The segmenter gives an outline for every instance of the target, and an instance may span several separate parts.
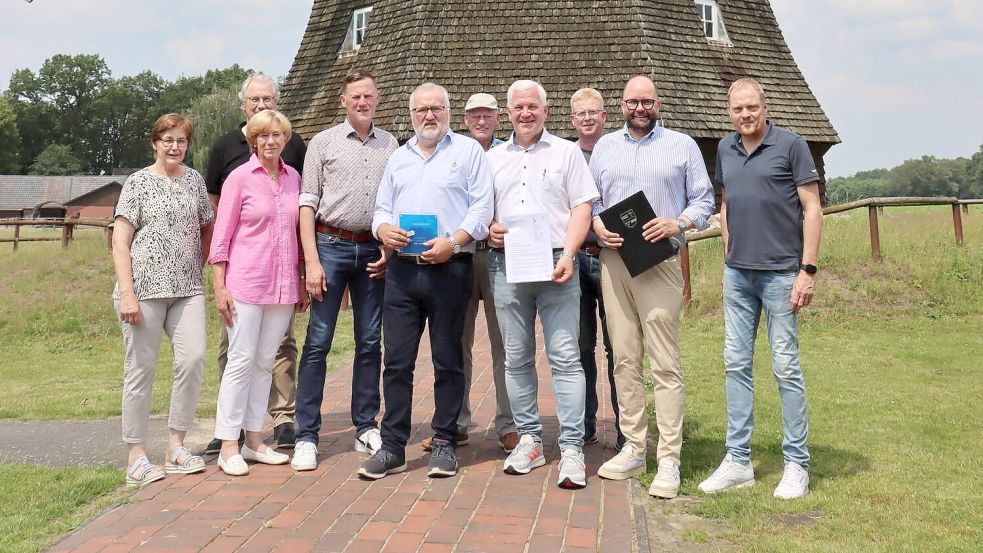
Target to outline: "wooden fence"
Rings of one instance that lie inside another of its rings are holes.
[[[14,226],[14,236],[10,238],[0,237],[0,243],[13,243],[13,251],[17,250],[20,242],[61,241],[63,247],[67,247],[74,236],[74,230],[76,226],[92,226],[106,228],[107,241],[111,235],[111,229],[112,219],[92,218],[40,218],[36,219],[0,219],[0,226]],[[20,237],[20,229],[25,226],[48,227],[61,227],[61,237]]]

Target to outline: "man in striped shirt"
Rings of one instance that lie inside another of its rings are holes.
[[[620,453],[605,463],[598,471],[600,477],[621,480],[645,472],[647,427],[646,402],[642,358],[647,352],[652,370],[659,441],[657,453],[658,471],[649,490],[650,495],[667,498],[677,497],[679,486],[679,468],[684,406],[684,389],[679,359],[678,336],[679,314],[682,302],[683,280],[678,256],[671,257],[634,278],[630,276],[617,249],[624,243],[620,236],[607,230],[599,217],[600,212],[642,190],[657,216],[643,225],[643,238],[651,242],[683,235],[688,228],[706,228],[714,207],[713,191],[701,152],[692,137],[657,125],[661,106],[655,84],[646,76],[636,76],[626,83],[621,104],[626,126],[602,137],[594,148],[590,166],[601,196],[593,207],[593,227],[604,248],[601,254],[602,291],[615,360],[614,372],[620,411],[620,427],[627,440]]]

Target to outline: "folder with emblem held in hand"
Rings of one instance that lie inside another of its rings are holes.
[[[654,243],[643,239],[643,225],[655,217],[654,211],[643,192],[639,191],[600,213],[600,218],[608,231],[619,234],[624,241],[621,247],[617,249],[630,275],[635,277],[652,267],[677,254],[677,249],[667,238]]]

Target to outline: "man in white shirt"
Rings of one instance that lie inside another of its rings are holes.
[[[578,344],[580,284],[577,275],[576,254],[587,233],[592,202],[599,196],[582,153],[574,143],[550,135],[544,128],[549,109],[545,89],[535,81],[519,80],[509,87],[507,99],[509,117],[514,129],[511,140],[487,152],[494,179],[495,215],[488,239],[493,247],[489,260],[489,274],[506,352],[506,381],[514,419],[520,435],[520,442],[505,462],[504,469],[507,474],[524,474],[546,463],[542,439],[542,429],[537,402],[538,380],[535,365],[535,321],[537,312],[542,322],[547,355],[551,369],[560,433],[559,487],[577,489],[587,485],[582,451],[584,435],[585,381]],[[510,225],[518,216],[546,216],[554,269],[548,280],[538,282],[508,283],[504,238]]]

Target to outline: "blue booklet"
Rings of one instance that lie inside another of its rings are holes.
[[[424,243],[438,236],[438,224],[436,215],[428,214],[399,214],[399,227],[411,234],[410,240],[409,244],[400,251],[400,254],[419,255],[431,248]]]

